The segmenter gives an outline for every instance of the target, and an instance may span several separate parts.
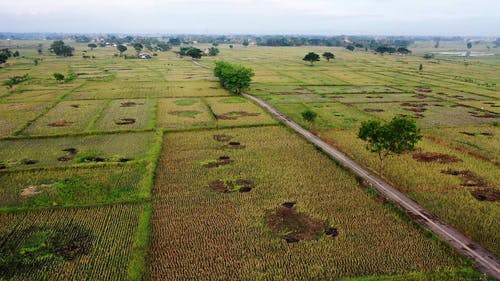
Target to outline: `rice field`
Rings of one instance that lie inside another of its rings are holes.
[[[485,276],[474,270],[474,264],[413,223],[405,214],[363,186],[354,177],[283,126],[257,105],[223,89],[210,70],[216,59],[250,66],[256,74],[247,92],[268,101],[287,116],[327,140],[369,168],[376,169],[377,161],[355,136],[362,121],[373,119],[388,120],[397,115],[414,117],[425,136],[415,153],[389,158],[384,177],[419,204],[499,256],[499,201],[479,200],[473,193],[481,189],[500,190],[498,156],[500,79],[498,58],[469,58],[467,64],[461,59],[439,57],[427,61],[420,57],[430,47],[417,42],[414,56],[381,56],[359,50],[351,52],[339,48],[317,47],[248,47],[219,45],[221,52],[217,57],[203,57],[200,62],[209,68],[201,67],[173,52],[159,52],[151,60],[123,59],[112,46],[89,50],[86,44],[67,42],[76,48],[74,57],[60,58],[46,52],[39,56],[35,50],[40,42],[47,50],[50,41],[13,41],[23,56],[9,60],[10,66],[0,68],[0,83],[15,75],[29,75],[27,80],[10,88],[0,87],[0,280],[238,280],[485,280]],[[316,62],[313,67],[301,60],[305,53],[334,51],[336,60]],[[300,114],[307,108],[319,113],[314,123],[306,122]],[[71,82],[55,81],[53,72],[77,75]],[[279,225],[279,215],[298,220],[297,225]],[[95,58],[82,58],[82,51]],[[43,58],[35,67],[33,58]],[[134,55],[132,47],[125,54]]]

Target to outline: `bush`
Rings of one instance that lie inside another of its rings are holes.
[[[53,73],[53,77],[58,81],[63,81],[65,77],[63,74],[59,73],[55,72],[57,73]]]
[[[9,87],[7,88],[12,88],[12,86],[19,84],[27,80],[28,78],[28,74],[26,74],[22,76],[14,76],[9,78],[8,80],[4,81],[3,85]]]

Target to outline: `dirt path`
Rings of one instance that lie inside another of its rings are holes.
[[[478,244],[471,240],[455,229],[445,223],[423,208],[370,171],[357,163],[341,152],[328,144],[293,121],[289,118],[278,111],[262,100],[247,94],[241,94],[245,97],[255,102],[264,108],[272,115],[286,125],[294,130],[334,159],[342,165],[348,168],[357,175],[371,184],[382,195],[387,199],[397,204],[402,208],[413,218],[420,224],[446,241],[459,252],[473,259],[476,263],[478,269],[483,272],[499,280],[500,280],[500,264],[495,256],[487,251]]]

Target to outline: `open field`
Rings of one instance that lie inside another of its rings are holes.
[[[111,46],[91,50],[83,43],[67,42],[76,48],[74,57],[61,58],[47,52],[49,41],[12,41],[23,57],[9,59],[9,66],[0,68],[0,83],[14,75],[28,75],[28,80],[10,88],[0,86],[0,274],[0,280],[142,280],[244,279],[251,280],[345,280],[474,280],[485,280],[484,276],[473,269],[474,265],[434,236],[414,224],[408,216],[363,185],[351,173],[343,169],[304,140],[282,126],[257,104],[224,90],[211,72],[215,59],[239,63],[254,69],[256,76],[247,92],[271,103],[276,108],[373,171],[377,169],[377,158],[366,150],[356,135],[361,122],[371,119],[388,120],[399,114],[414,118],[425,136],[415,152],[388,159],[384,178],[415,201],[499,257],[500,207],[497,196],[500,191],[500,170],[498,164],[500,128],[500,56],[467,59],[439,56],[425,61],[421,54],[434,51],[431,45],[420,41],[414,48],[417,56],[377,55],[357,49],[354,53],[340,48],[314,47],[250,47],[219,45],[221,52],[217,57],[202,57],[200,66],[171,52],[158,52],[151,60],[125,59]],[[329,63],[323,60],[311,66],[301,58],[308,52],[334,51],[336,58]],[[319,113],[315,122],[306,122],[300,114],[307,108]],[[77,75],[67,82],[55,81],[53,72]],[[454,51],[455,45],[444,44],[438,51]],[[44,54],[36,54],[37,43],[44,45]],[[125,55],[135,55],[131,45]],[[35,67],[33,58],[43,59]],[[198,44],[203,49],[212,45]]]

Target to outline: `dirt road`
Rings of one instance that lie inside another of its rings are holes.
[[[247,94],[242,94],[247,98],[254,101],[283,123],[297,132],[334,159],[342,165],[350,169],[357,175],[372,185],[383,196],[387,199],[397,204],[421,225],[431,231],[444,240],[449,242],[456,250],[473,259],[476,263],[479,270],[499,280],[500,280],[500,264],[497,258],[482,247],[436,217],[370,171],[357,163],[341,152],[328,144],[293,121],[278,111],[262,100]]]

